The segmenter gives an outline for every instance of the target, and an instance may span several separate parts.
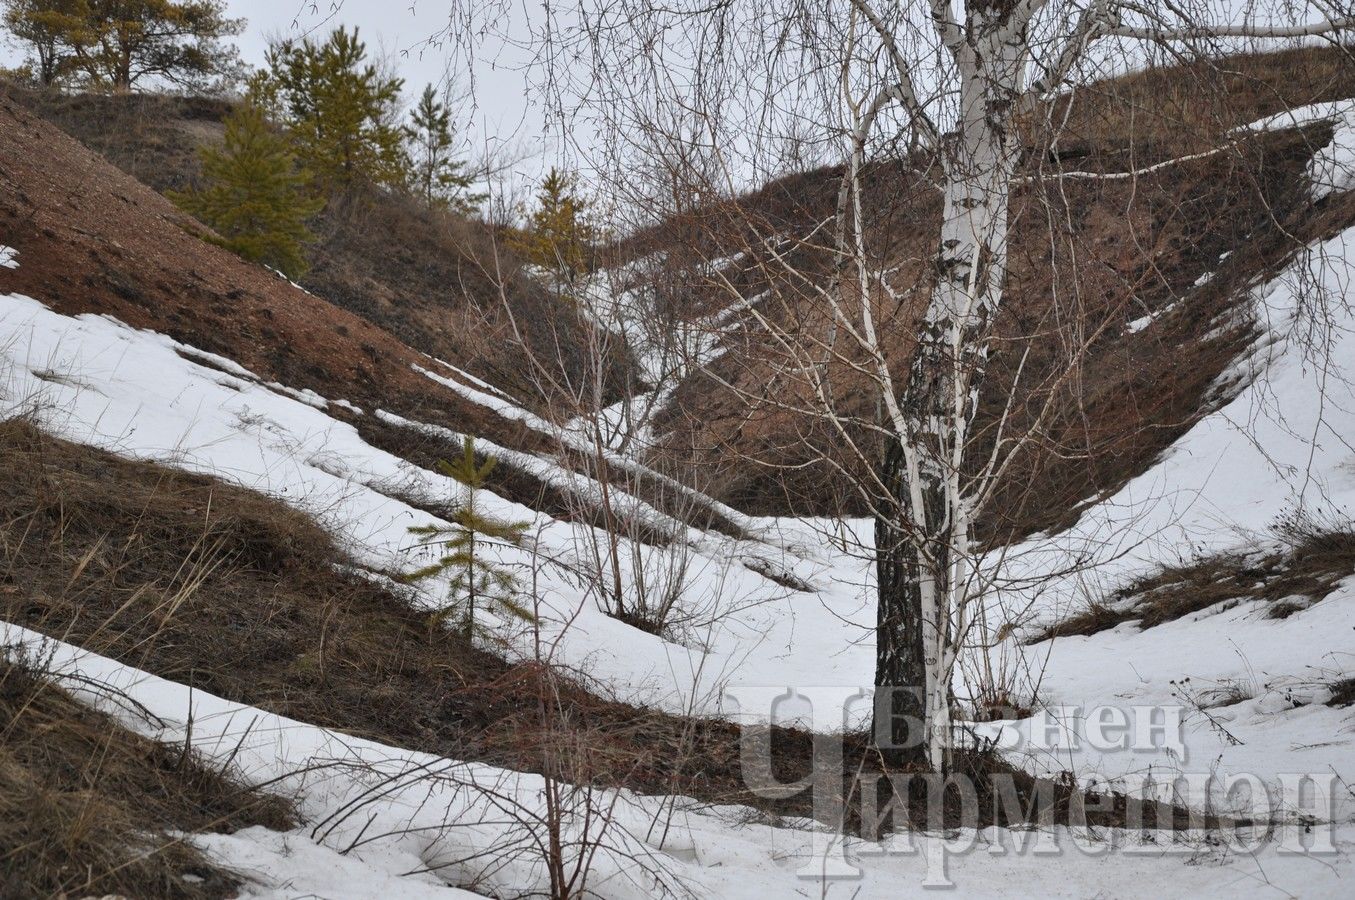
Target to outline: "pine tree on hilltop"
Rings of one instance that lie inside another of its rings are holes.
[[[33,79],[42,87],[54,86],[72,67],[73,57],[69,41],[80,21],[74,13],[79,9],[76,0],[3,0],[3,13],[0,19],[18,41],[29,46],[28,62]]]
[[[366,45],[359,40],[357,30],[350,32],[342,27],[333,31],[322,45],[306,39],[299,44],[286,42],[274,45],[267,53],[267,68],[250,80],[249,95],[289,127],[299,159],[326,189],[343,188],[362,181],[389,186],[403,186],[408,172],[403,145],[404,132],[396,122],[403,80],[385,75],[376,65],[366,62]]]
[[[439,556],[433,563],[405,575],[405,581],[423,580],[446,573],[451,576],[449,590],[451,603],[433,617],[436,623],[451,623],[458,633],[468,639],[484,634],[475,619],[477,610],[490,610],[499,615],[527,622],[535,621],[534,615],[514,598],[519,582],[511,571],[495,561],[488,551],[491,541],[521,547],[528,524],[504,522],[481,512],[476,495],[497,463],[496,458],[488,457],[483,464],[476,464],[472,437],[465,436],[462,456],[453,463],[440,459],[438,469],[466,487],[465,499],[454,508],[450,526],[432,525],[411,527],[410,531],[425,540],[420,546],[434,550]]]
[[[449,209],[463,215],[469,215],[486,199],[485,195],[469,192],[475,180],[465,169],[466,163],[453,157],[454,143],[450,128],[451,113],[446,105],[438,100],[432,84],[426,86],[411,116],[412,126],[405,128],[411,152],[410,191],[431,207]]]
[[[60,76],[79,74],[87,86],[128,93],[142,79],[162,80],[181,88],[204,90],[214,77],[233,78],[239,65],[237,49],[223,41],[242,32],[245,20],[228,18],[224,0],[5,0],[5,21],[17,37],[31,44],[38,57],[36,73],[43,84],[51,84]]]
[[[577,192],[577,178],[552,167],[537,192],[537,209],[532,214],[524,232],[512,241],[512,248],[529,261],[557,275],[562,284],[570,285],[587,269],[596,235],[589,218],[589,203]]]
[[[314,238],[305,224],[323,205],[306,194],[308,178],[298,169],[287,139],[272,129],[261,111],[247,102],[226,118],[224,145],[200,149],[205,185],[198,190],[171,194],[171,199],[222,235],[224,246],[245,258],[266,264],[295,279],[308,269],[303,250]]]

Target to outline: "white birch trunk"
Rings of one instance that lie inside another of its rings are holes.
[[[904,405],[910,417],[909,430],[916,454],[926,519],[925,539],[917,547],[925,680],[924,689],[928,763],[938,772],[948,767],[952,733],[951,682],[956,659],[957,619],[968,611],[967,574],[974,547],[962,469],[969,425],[974,415],[992,328],[1005,280],[1009,194],[1018,152],[1011,130],[1011,115],[1021,91],[1029,11],[1012,7],[971,11],[963,40],[950,42],[961,80],[957,130],[946,138],[942,150],[945,197],[936,265],[936,282],[920,330],[919,345]]]

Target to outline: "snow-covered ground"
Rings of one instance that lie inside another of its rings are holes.
[[[48,658],[51,671],[68,677],[68,690],[142,732],[170,741],[185,740],[191,710],[193,747],[208,760],[230,761],[234,771],[297,797],[307,824],[285,835],[260,828],[191,839],[211,856],[251,879],[247,897],[471,897],[459,885],[500,896],[541,895],[549,882],[531,842],[544,834],[541,778],[433,757],[331,732],[208,695],[13,626],[0,626],[0,642],[34,648]],[[820,829],[769,826],[749,819],[749,810],[595,790],[592,825],[571,818],[564,826],[565,841],[598,843],[587,886],[596,896],[639,900],[666,895],[761,900],[770,897],[886,898],[953,883],[967,895],[1194,897],[1224,891],[1239,897],[1286,896],[1285,885],[1302,887],[1303,896],[1347,896],[1355,829],[1339,831],[1336,854],[1318,858],[1268,845],[1255,854],[1231,853],[1196,836],[1054,830],[1032,838],[998,829],[962,830],[947,834],[900,834],[878,844],[849,839],[844,847]],[[825,858],[838,877],[821,879]]]
[[[1355,709],[1325,706],[1329,684],[1355,673],[1355,585],[1353,578],[1320,603],[1277,621],[1252,604],[1209,610],[1144,631],[1132,623],[1089,637],[1065,638],[1023,649],[1042,707],[1032,720],[983,728],[1028,767],[1134,791],[1177,774],[1253,777],[1276,791],[1287,813],[1299,806],[1339,822],[1334,855],[1287,854],[1273,845],[1252,854],[1194,841],[1103,835],[1084,852],[1061,830],[1062,856],[992,852],[1010,833],[958,833],[953,840],[977,845],[950,858],[950,878],[968,893],[1060,896],[1129,895],[1350,896],[1355,835]],[[1010,548],[991,615],[1053,620],[1158,565],[1253,543],[1277,515],[1296,510],[1346,516],[1355,498],[1354,312],[1344,303],[1355,230],[1313,249],[1284,275],[1256,290],[1256,311],[1266,336],[1221,389],[1231,399],[1196,425],[1150,470],[1088,510],[1071,531]],[[633,701],[672,710],[770,717],[766,698],[787,688],[853,691],[872,683],[874,613],[864,523],[753,519],[720,510],[747,528],[747,541],[695,531],[631,497],[620,503],[678,539],[668,548],[622,546],[627,589],[638,566],[650,584],[680,579],[686,623],[672,642],[639,632],[600,612],[596,586],[581,576],[599,533],[490,496],[488,513],[531,524],[534,551],[502,550],[539,569],[545,636],[555,661],[581,668]],[[63,437],[229,479],[312,511],[366,566],[392,572],[411,567],[409,527],[432,519],[398,498],[442,496],[453,489],[444,480],[364,442],[353,427],[327,414],[330,400],[263,381],[234,363],[102,316],[60,316],[34,298],[0,294],[0,395],[7,410],[29,410]],[[509,820],[539,817],[540,779],[358,741],[193,692],[194,746],[222,760],[233,753],[245,777],[264,779],[296,772],[284,786],[299,793],[308,824],[289,836],[259,831],[197,839],[211,853],[258,878],[257,894],[275,896],[455,896],[451,884],[508,894],[541,888],[543,873]],[[812,874],[827,837],[810,829],[749,824],[748,812],[602,792],[595,800],[616,813],[590,887],[603,897],[648,897],[663,883],[709,897],[899,896],[934,878],[939,836],[898,837],[886,847],[852,842],[865,874],[826,883]],[[162,726],[122,717],[141,732],[181,740],[191,703],[186,689],[63,645],[54,645],[59,668],[111,680],[165,720]],[[1106,707],[1169,718],[1165,736],[1122,749],[1087,740],[1087,717]],[[537,429],[551,427],[450,364],[440,373],[429,366],[429,379]],[[546,458],[480,446],[582,495],[597,486]],[[1301,772],[1324,776],[1336,803],[1327,814],[1294,787]],[[770,565],[814,588],[796,591],[755,571]],[[1076,747],[1048,739],[1057,722],[1083,735]],[[491,846],[519,847],[482,873]],[[39,640],[11,625],[3,642]],[[1223,705],[1197,702],[1208,692],[1237,701]],[[1216,792],[1191,795],[1218,807],[1227,800]],[[805,715],[807,706],[790,702],[777,715]],[[857,701],[846,718],[860,721],[867,704]],[[436,584],[418,602],[440,602]],[[571,572],[545,558],[577,562]],[[831,536],[856,535],[843,549]],[[1111,837],[1125,845],[1105,855]]]
[[[1032,648],[1044,670],[1039,698],[1053,710],[1013,728],[1024,737],[1013,753],[1033,767],[1132,788],[1145,772],[1249,773],[1275,784],[1281,774],[1334,771],[1355,783],[1351,712],[1322,705],[1321,681],[1355,669],[1355,584],[1286,620],[1269,620],[1245,605],[1140,632],[1133,626]],[[61,317],[33,299],[0,298],[7,402],[36,410],[50,428],[71,438],[231,479],[307,508],[343,537],[361,562],[386,571],[409,566],[407,527],[430,518],[393,497],[449,491],[439,478],[362,442],[353,427],[327,416],[325,399],[264,384],[239,366],[101,316]],[[725,694],[746,697],[754,686],[868,686],[873,662],[868,560],[832,547],[829,522],[760,520],[756,530],[778,534],[754,545],[686,530],[686,602],[710,618],[679,645],[643,634],[602,615],[586,585],[543,568],[544,593],[561,622],[577,612],[572,625],[553,633],[557,660],[580,666],[638,702],[717,711]],[[1248,363],[1258,376],[1233,401],[1200,423],[1155,468],[1088,513],[1071,535],[1018,548],[1009,561],[1032,572],[1075,545],[1116,537],[1100,569],[1045,585],[1036,601],[1062,611],[1092,590],[1198,546],[1233,546],[1239,539],[1233,524],[1257,529],[1295,502],[1343,503],[1352,484],[1349,393],[1337,374],[1313,362],[1348,357],[1344,313],[1327,324],[1331,352],[1314,357],[1288,338],[1294,292],[1283,279],[1260,293],[1277,334]],[[260,831],[201,840],[208,849],[284,894],[309,890],[324,896],[415,895],[473,881],[477,862],[406,876],[504,838],[472,823],[493,818],[463,781],[491,785],[528,809],[541,788],[529,777],[444,761],[344,738],[198,694],[193,697],[195,743],[228,754],[247,731],[253,748],[240,764],[249,777],[268,778],[326,761],[321,773],[294,778],[310,822],[325,821],[372,783],[368,769],[410,771],[408,791],[424,792],[427,768],[447,767],[435,802],[418,804],[418,816],[437,816],[438,828],[407,834],[412,805],[392,796],[374,805],[393,834],[337,859],[353,838],[346,827],[281,836]],[[810,831],[743,824],[739,813],[680,804],[682,824],[657,842],[640,841],[656,814],[652,801],[626,796],[614,837],[622,846],[612,864],[600,864],[595,889],[607,896],[645,896],[623,859],[640,852],[684,885],[715,896],[816,894],[819,886],[797,874],[813,849]],[[1190,843],[1104,858],[1072,848],[1055,867],[1018,853],[995,860],[984,847],[999,835],[977,835],[981,849],[951,859],[951,878],[968,890],[1021,880],[1022,892],[1081,895],[1090,884],[1116,884],[1133,872],[1145,889],[1186,895],[1229,878],[1261,895],[1288,873],[1311,891],[1340,895],[1349,855],[1326,859],[1231,855]],[[1123,751],[1059,747],[1031,736],[1045,716],[1066,721],[1101,705],[1179,707],[1185,677],[1195,685],[1242,684],[1244,702],[1183,719],[1184,755],[1169,746]],[[187,720],[185,689],[63,647],[61,659],[117,681],[170,724]],[[876,854],[865,861],[865,878],[834,882],[846,895],[879,896],[922,884],[929,864],[924,855]],[[573,554],[592,531],[494,498],[495,514],[533,521],[536,540],[554,554]],[[772,554],[820,591],[791,592],[738,563],[743,553]],[[522,862],[498,872],[500,890],[523,889],[542,876]],[[672,563],[672,551],[647,547],[645,563],[656,574]],[[1321,250],[1346,258],[1349,233]],[[176,740],[176,725],[153,729],[142,721],[140,729]],[[1333,814],[1348,819],[1348,802]]]

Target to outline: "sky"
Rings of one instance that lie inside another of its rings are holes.
[[[460,117],[472,140],[528,141],[543,148],[546,117],[540,105],[529,100],[528,79],[530,52],[504,39],[505,34],[525,44],[528,17],[537,17],[542,4],[533,0],[461,0],[225,0],[228,16],[245,19],[244,32],[231,39],[248,65],[261,66],[270,40],[311,36],[321,39],[340,24],[359,28],[370,57],[385,56],[405,81],[405,96],[410,105],[428,82],[441,88],[452,82],[460,101]],[[451,10],[472,10],[472,23],[477,29],[477,44],[473,58],[439,37],[447,32]],[[17,65],[24,58],[24,49],[7,34],[0,32],[0,65]]]
[[[338,25],[359,28],[370,56],[385,55],[405,80],[405,98],[412,103],[428,82],[442,88],[450,83],[459,99],[458,117],[467,144],[480,151],[500,143],[530,150],[537,154],[520,165],[533,172],[548,164],[555,143],[545,133],[547,119],[541,104],[531,101],[529,84],[531,54],[520,45],[526,43],[528,16],[540,9],[537,0],[520,0],[522,7],[498,0],[356,0],[226,0],[230,15],[246,19],[245,31],[234,40],[246,64],[260,66],[270,40],[311,36],[321,38]],[[472,57],[444,38],[453,14],[477,9],[471,22],[478,32],[477,46]],[[506,34],[517,39],[518,46],[501,37]]]
[[[489,158],[512,163],[495,181],[515,191],[528,191],[546,169],[564,159],[560,141],[547,132],[546,105],[533,99],[530,87],[532,55],[526,48],[530,34],[528,23],[540,23],[545,5],[541,0],[225,0],[227,15],[245,20],[243,33],[230,39],[248,66],[261,67],[270,41],[311,36],[321,40],[337,26],[358,27],[370,58],[384,57],[404,81],[404,100],[411,107],[426,83],[451,90],[454,123],[462,154],[477,161]],[[23,48],[8,34],[0,30],[0,65],[18,65],[26,55]],[[449,31],[461,35],[474,34],[474,52],[466,53],[463,42],[445,40]],[[567,122],[575,135],[587,131]],[[456,15],[457,27],[448,29]]]
[[[589,157],[606,142],[590,139],[593,129],[581,119],[561,122],[547,114],[549,105],[539,87],[546,72],[532,63],[531,36],[552,17],[568,16],[569,2],[554,6],[542,0],[225,0],[229,16],[245,19],[244,31],[233,40],[247,65],[261,66],[269,41],[310,36],[320,39],[339,24],[359,28],[371,56],[383,56],[405,81],[405,100],[411,104],[427,83],[450,88],[461,154],[478,160],[490,157],[512,162],[496,181],[528,189],[549,166],[560,163],[590,173]],[[1182,0],[1189,6],[1201,6],[1226,19],[1252,6],[1257,0]],[[7,36],[0,38],[0,63],[17,64],[23,53]],[[1292,0],[1261,0],[1281,6],[1300,19],[1316,18],[1311,10],[1289,8]],[[558,135],[567,133],[575,146],[568,148]]]

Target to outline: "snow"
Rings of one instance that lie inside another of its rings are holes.
[[[451,490],[447,480],[364,443],[353,426],[325,414],[323,398],[276,391],[245,369],[150,331],[134,329],[103,315],[61,316],[27,296],[0,295],[0,392],[3,410],[34,410],[46,427],[70,439],[220,477],[281,499],[311,513],[338,534],[359,563],[380,572],[412,569],[410,526],[438,521],[403,500],[437,499]],[[780,548],[799,544],[771,531],[772,544],[700,533],[619,491],[614,499],[620,511],[640,516],[677,538],[671,547],[622,544],[623,586],[634,596],[641,571],[647,585],[665,585],[679,578],[684,595],[684,643],[674,644],[631,628],[602,613],[597,601],[600,584],[580,580],[577,571],[588,572],[590,546],[604,546],[605,536],[580,523],[563,522],[485,492],[485,512],[502,519],[527,522],[538,553],[501,547],[505,561],[539,569],[548,639],[556,644],[556,659],[615,685],[620,696],[673,711],[718,707],[724,682],[758,652],[780,657],[765,672],[785,681],[799,676],[795,663],[788,661],[798,615],[830,606],[834,625],[816,629],[824,656],[861,638],[860,628],[845,622],[864,608],[860,589],[829,589],[822,595],[793,593],[743,563],[815,584],[830,568],[801,545],[795,557]],[[481,442],[482,448],[575,494],[595,497],[599,486],[551,461]],[[418,603],[440,604],[446,589],[435,583],[422,589]],[[436,430],[380,411],[385,421]],[[457,442],[461,436],[443,429],[440,435]],[[560,560],[566,566],[544,565],[545,557]]]
[[[1314,104],[1285,111],[1247,126],[1245,130],[1276,130],[1300,127],[1318,122],[1329,122],[1333,128],[1333,139],[1316,151],[1308,166],[1308,174],[1314,199],[1319,200],[1331,194],[1350,190],[1355,184],[1355,98]]]
[[[1159,309],[1129,322],[1125,327],[1125,331],[1130,334],[1139,333],[1161,318],[1169,313],[1178,306],[1178,301],[1174,301]],[[1199,287],[1208,282],[1211,277],[1211,273],[1206,273],[1197,280],[1194,286]]]
[[[1035,854],[990,853],[1010,832],[903,835],[885,847],[847,841],[864,866],[861,876],[827,884],[824,896],[893,897],[921,888],[943,842],[974,845],[951,859],[951,878],[967,892],[1077,897],[1099,894],[1272,896],[1277,888],[1306,896],[1348,896],[1355,812],[1355,710],[1326,706],[1330,683],[1355,673],[1355,578],[1320,602],[1278,621],[1254,603],[1218,606],[1144,631],[1132,622],[1089,637],[1068,637],[1022,649],[1043,708],[1029,720],[976,727],[1029,769],[1148,794],[1174,774],[1254,775],[1275,792],[1288,815],[1305,804],[1288,775],[1331,772],[1337,779],[1337,855],[1319,858],[1265,848],[1252,855],[1167,836],[1097,856],[1067,847],[1056,864]],[[1057,619],[1155,567],[1208,553],[1260,548],[1276,515],[1293,511],[1341,517],[1355,509],[1355,313],[1347,299],[1355,230],[1311,249],[1252,297],[1261,340],[1217,385],[1218,404],[1152,466],[1111,497],[1088,505],[1072,529],[1006,549],[990,615],[995,622]],[[626,699],[664,709],[787,721],[811,714],[805,703],[738,703],[797,689],[847,696],[872,683],[874,660],[869,523],[747,517],[681,485],[688,497],[741,525],[746,539],[702,533],[621,491],[617,504],[672,537],[669,546],[622,546],[625,588],[677,578],[686,621],[668,641],[627,627],[599,610],[599,585],[540,561],[557,557],[581,569],[604,537],[583,523],[563,521],[489,494],[489,514],[530,524],[531,548],[499,548],[506,559],[539,569],[546,640],[556,662],[582,670]],[[308,510],[340,537],[358,563],[385,572],[410,567],[410,527],[435,520],[410,504],[449,492],[447,481],[366,443],[329,409],[353,405],[263,380],[234,362],[103,316],[62,316],[31,297],[0,294],[0,412],[27,412],[64,437],[234,481]],[[457,886],[507,894],[542,888],[542,872],[525,851],[485,872],[474,867],[491,845],[525,839],[486,800],[488,786],[530,818],[539,814],[541,779],[356,740],[193,691],[193,744],[213,760],[235,754],[238,773],[297,792],[308,825],[285,835],[258,829],[193,841],[253,879],[252,896],[465,896]],[[704,896],[734,897],[820,896],[821,883],[800,873],[826,860],[823,832],[758,823],[749,811],[676,801],[597,791],[596,801],[616,805],[615,851],[602,854],[593,888],[603,897],[650,897],[652,869]],[[154,726],[111,708],[130,726],[164,740],[183,740],[190,706],[187,689],[65,645],[52,644],[57,667],[113,683],[166,720]],[[1346,190],[1355,141],[1355,100],[1316,106],[1255,127],[1286,127],[1320,119],[1334,122],[1334,141],[1313,160],[1314,191]],[[1088,737],[1094,711],[1107,706],[1180,710],[1180,734],[1133,750],[1097,747]],[[430,361],[428,380],[569,445],[579,435],[541,419],[453,363]],[[479,447],[577,497],[596,500],[599,485],[552,459],[479,441]],[[347,819],[328,832],[316,826],[365,796],[375,838],[345,854],[363,826]],[[456,432],[377,410],[374,417],[458,441]],[[663,479],[634,459],[613,453],[608,462],[645,478]],[[1082,737],[1075,745],[1040,738],[1053,720]],[[789,591],[756,569],[791,574],[814,590]],[[368,798],[374,772],[391,776],[389,796]],[[434,584],[413,597],[421,605],[441,603],[442,589]],[[848,709],[847,724],[863,722],[869,707],[859,700]],[[516,654],[527,655],[522,635],[502,624]],[[40,638],[9,625],[3,643]],[[1217,809],[1231,802],[1211,786],[1204,798]],[[1078,835],[1056,829],[1045,836],[1067,843]],[[109,697],[80,696],[108,708]]]
[[[193,837],[192,844],[246,880],[239,896],[243,898],[352,897],[391,898],[395,900],[418,900],[422,898],[477,898],[481,895],[405,875],[424,866],[420,857],[406,851],[366,852],[359,856],[342,854],[336,850],[315,842],[303,833],[280,833],[256,827],[229,834],[206,834]]]
[[[706,508],[762,542],[773,544],[790,553],[798,555],[813,553],[805,547],[782,544],[776,530],[768,527],[769,523],[746,515],[670,477],[657,472],[630,458],[604,451],[609,466],[653,481]],[[414,370],[442,386],[452,389],[467,399],[510,419],[521,423],[543,435],[557,440],[575,452],[591,456],[595,451],[585,439],[567,429],[558,428],[528,410],[502,397],[483,392],[416,365]]]
[[[1006,615],[1032,604],[1044,621],[1056,620],[1160,565],[1182,562],[1213,552],[1254,550],[1264,546],[1268,529],[1279,515],[1294,512],[1343,521],[1355,507],[1355,388],[1348,362],[1355,359],[1355,318],[1346,291],[1355,254],[1355,229],[1311,249],[1280,277],[1255,291],[1255,313],[1266,335],[1221,385],[1233,398],[1197,423],[1148,471],[1085,512],[1075,527],[1055,538],[1037,539],[1008,553],[1009,578],[1032,584],[1080,558],[1094,558],[1096,565],[1033,589],[1017,586],[1002,603]],[[1060,750],[1057,755],[1027,747],[1016,754],[1033,770],[1077,772],[1084,782],[1114,783],[1147,770],[1237,773],[1337,772],[1346,784],[1355,784],[1355,747],[1351,711],[1291,699],[1297,686],[1313,696],[1321,685],[1355,673],[1355,580],[1347,580],[1328,598],[1284,620],[1271,620],[1254,604],[1207,610],[1142,632],[1132,623],[1089,637],[1067,637],[1034,648],[1042,702],[1090,709],[1098,704],[1186,706],[1184,755]],[[1201,695],[1240,692],[1243,702],[1202,713],[1193,709]],[[1006,728],[1010,739],[1028,742],[1032,722]],[[1339,816],[1355,815],[1355,798],[1344,796]],[[1069,712],[1069,727],[1085,729],[1085,717]]]
[[[1058,539],[1081,550],[1100,545],[1103,560],[1096,574],[1096,592],[1161,563],[1186,561],[1196,554],[1230,548],[1266,531],[1278,515],[1295,510],[1339,515],[1355,507],[1355,447],[1349,442],[1355,431],[1355,373],[1342,370],[1343,362],[1355,358],[1355,314],[1346,298],[1347,259],[1355,260],[1355,231],[1348,231],[1308,251],[1280,277],[1256,290],[1254,313],[1265,336],[1222,380],[1221,388],[1234,395],[1230,401],[1202,419],[1168,450],[1154,467],[1087,512],[1072,530]]]
[[[190,841],[219,863],[251,879],[245,897],[458,898],[478,895],[456,888],[469,885],[488,895],[522,895],[546,889],[545,871],[529,842],[542,836],[542,778],[429,756],[325,730],[169,682],[13,625],[0,624],[0,644],[41,659],[66,690],[148,737],[182,743],[191,731],[194,748],[207,762],[228,765],[233,774],[294,798],[307,823],[286,834],[255,827],[228,835],[193,836]],[[1039,852],[1013,852],[1022,837],[999,829],[961,830],[946,835],[901,833],[878,844],[849,839],[840,847],[819,830],[762,825],[750,810],[596,789],[591,799],[609,814],[605,825],[566,821],[565,838],[598,843],[587,884],[592,896],[629,900],[663,895],[759,900],[769,897],[890,898],[927,894],[927,885],[955,884],[974,897],[1019,891],[1030,896],[1085,897],[1104,886],[1132,886],[1134,894],[1182,898],[1223,891],[1238,897],[1272,897],[1277,886],[1302,886],[1307,897],[1345,897],[1355,830],[1338,832],[1339,855],[1321,858],[1265,847],[1254,855],[1213,846],[1199,838],[1153,832],[1141,835],[1056,828],[1040,836]],[[846,864],[841,877],[818,877],[836,858]]]
[[[5,268],[16,269],[19,265],[17,261],[18,251],[11,247],[0,244],[0,268]]]
[[[1355,184],[1355,100],[1345,104],[1335,121],[1334,140],[1317,151],[1309,165],[1308,172],[1315,200],[1321,199],[1330,194],[1350,190]]]
[[[31,298],[0,296],[5,404],[36,411],[48,429],[122,453],[226,477],[308,509],[342,536],[359,562],[387,572],[409,565],[407,526],[431,520],[398,497],[435,496],[449,487],[427,472],[363,443],[352,426],[327,416],[322,397],[278,391],[234,363],[103,316],[61,316]],[[1348,504],[1355,478],[1347,436],[1355,432],[1349,387],[1327,362],[1350,359],[1349,314],[1339,303],[1316,329],[1302,329],[1299,286],[1342,287],[1340,267],[1316,265],[1355,252],[1348,233],[1320,248],[1294,270],[1256,294],[1269,335],[1235,374],[1234,399],[1196,425],[1154,468],[1088,512],[1070,533],[1013,549],[1006,562],[1033,580],[1080,548],[1102,547],[1102,569],[1048,582],[1032,601],[1017,584],[1011,595],[1059,615],[1087,596],[1195,547],[1229,548],[1242,539],[1232,526],[1257,529],[1295,502]],[[631,548],[653,579],[685,559],[684,596],[695,621],[680,644],[636,631],[600,613],[593,590],[548,569],[541,573],[550,619],[545,630],[557,663],[580,668],[625,697],[662,708],[768,718],[773,710],[733,704],[764,687],[869,686],[874,662],[869,556],[831,548],[834,533],[863,548],[867,524],[788,519],[753,522],[771,541],[743,541],[695,532],[635,498],[620,499],[679,537],[671,548]],[[1181,684],[1224,687],[1241,681],[1250,695],[1237,704],[1185,716],[1182,753],[1167,747],[1131,752],[1044,748],[1031,739],[1039,720],[987,728],[1004,740],[1019,740],[1010,753],[1031,768],[1144,791],[1143,773],[1253,773],[1273,785],[1286,773],[1334,771],[1355,784],[1350,712],[1321,704],[1321,684],[1355,668],[1355,585],[1348,584],[1312,608],[1277,622],[1241,605],[1140,632],[1133,626],[1034,647],[1043,700],[1078,729],[1079,717],[1098,705],[1181,705]],[[432,800],[421,783],[418,804],[393,796],[372,807],[393,835],[340,857],[353,835],[342,828],[319,842],[306,828],[284,836],[260,830],[194,840],[255,879],[257,896],[445,896],[472,875],[407,874],[503,838],[474,823],[497,818],[442,781]],[[1208,853],[1198,841],[1180,845],[1185,854],[1089,856],[1069,850],[1056,867],[1022,853],[992,858],[984,848],[951,859],[951,877],[969,891],[999,890],[1019,881],[1023,893],[1081,897],[1132,875],[1149,892],[1173,897],[1222,888],[1262,896],[1271,882],[1308,885],[1313,896],[1341,896],[1353,833],[1342,825],[1335,860]],[[296,778],[308,821],[322,821],[366,785],[350,763],[399,774],[412,766],[453,768],[459,781],[511,786],[524,805],[540,792],[532,777],[426,757],[347,738],[193,692],[195,747],[223,755],[246,735],[252,749],[237,765],[258,780],[326,763],[321,774]],[[718,897],[818,895],[818,885],[795,874],[824,838],[816,832],[746,823],[752,814],[678,802],[680,824],[659,847],[644,842],[657,800],[625,796],[626,835],[683,882]],[[860,879],[831,883],[829,896],[895,896],[927,878],[927,855],[886,853],[873,852]],[[92,666],[172,723],[187,720],[185,689],[66,647],[70,665]],[[534,538],[548,553],[576,557],[596,533],[490,495],[493,514],[533,523]],[[482,448],[583,495],[597,486],[547,459],[487,445]],[[743,556],[773,560],[818,587],[817,593],[789,592],[741,564]],[[636,896],[619,863],[602,865],[603,896]],[[501,869],[496,888],[538,885],[539,872],[522,862]],[[437,819],[438,837],[395,834],[415,809]],[[482,393],[476,398],[542,428],[505,399]],[[775,713],[783,721],[807,714],[793,702]],[[1308,351],[1298,335],[1320,336],[1324,353]],[[983,847],[1006,834],[959,835]],[[173,741],[183,733],[171,724],[155,735]],[[1292,704],[1294,690],[1306,690],[1311,702]],[[432,429],[383,412],[386,421]],[[859,722],[867,709],[859,702],[848,711]],[[438,603],[436,588],[416,600]]]

